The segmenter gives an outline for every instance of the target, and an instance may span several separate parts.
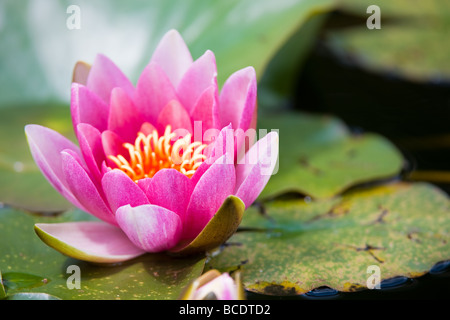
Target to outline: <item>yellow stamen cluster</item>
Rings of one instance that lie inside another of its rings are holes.
[[[134,144],[124,143],[123,146],[128,150],[129,156],[129,161],[122,155],[113,156],[111,155],[107,157],[116,164],[117,168],[123,171],[132,179],[136,182],[140,179],[153,177],[155,173],[164,168],[172,168],[177,170],[190,178],[194,174],[196,170],[207,157],[201,152],[208,146],[199,142],[191,142],[192,135],[188,134],[182,138],[174,141],[177,134],[171,131],[171,125],[166,127],[164,134],[160,137],[155,129],[149,136],[139,131]]]

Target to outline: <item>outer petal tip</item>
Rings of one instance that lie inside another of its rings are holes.
[[[64,150],[70,150],[79,157],[81,158],[81,154],[79,148],[71,141],[57,132],[41,125],[30,124],[25,127],[25,132],[31,153],[37,165],[43,174],[53,187],[74,205],[82,209],[84,209],[68,188],[64,175],[62,167],[62,161],[60,152]]]
[[[73,72],[72,81],[75,83],[79,83],[85,85],[86,85],[90,70],[91,69],[91,65],[87,63],[82,61],[78,61],[75,65]]]
[[[193,59],[187,46],[179,32],[174,29],[170,29],[163,37],[152,55],[151,62],[155,62],[162,67],[172,83],[176,88],[183,75],[192,63]]]
[[[102,222],[92,222],[72,222],[52,224],[35,224],[34,230],[44,243],[63,254],[80,260],[99,263],[115,263],[130,260],[145,253],[144,251],[138,248],[131,243],[123,232],[118,228]]]
[[[233,73],[226,81],[223,86],[219,99],[219,109],[221,126],[223,126],[230,122],[233,124],[233,128],[240,128],[246,131],[251,125],[256,107],[257,84],[255,71],[253,67],[247,67]]]

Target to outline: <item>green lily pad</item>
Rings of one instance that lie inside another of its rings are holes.
[[[372,266],[379,267],[381,281],[399,276],[414,277],[422,275],[431,269],[436,263],[450,259],[450,204],[448,195],[436,187],[425,183],[412,184],[396,183],[353,192],[332,199],[312,201],[307,198],[271,202],[264,205],[265,215],[261,215],[256,208],[248,210],[241,225],[242,229],[233,236],[226,247],[212,257],[207,267],[229,272],[238,268],[242,271],[243,282],[246,289],[254,292],[272,295],[295,295],[304,293],[321,286],[326,286],[341,291],[353,291],[366,288]]]
[[[383,137],[372,133],[353,135],[341,120],[328,116],[320,116],[304,113],[285,112],[260,118],[259,127],[269,129],[278,129],[280,138],[279,153],[279,169],[270,179],[266,187],[260,195],[260,199],[276,196],[288,192],[298,192],[316,198],[326,198],[334,196],[355,185],[371,181],[391,178],[399,174],[404,164],[403,157],[393,144]]]
[[[431,81],[450,78],[450,65],[448,61],[449,46],[447,41],[450,30],[450,3],[436,0],[411,2],[406,0],[392,1],[387,0],[373,1],[368,0],[360,1],[345,0],[340,2],[343,11],[358,15],[363,17],[361,24],[352,28],[333,30],[326,33],[326,41],[335,52],[344,56],[351,56],[353,61],[364,68],[374,71],[392,73],[418,81]],[[365,21],[373,13],[366,13],[367,8],[375,3],[380,9],[380,15],[381,29],[368,30]]]
[[[17,275],[11,278],[5,284],[7,298],[19,293],[47,294],[62,299],[176,299],[188,284],[202,274],[205,260],[202,256],[183,259],[179,259],[163,254],[147,254],[133,260],[119,264],[106,265],[97,265],[66,257],[43,243],[34,232],[33,228],[36,223],[52,223],[74,221],[96,220],[82,211],[72,211],[53,217],[46,217],[34,216],[11,208],[2,208],[0,212],[0,231],[2,238],[0,245],[0,270],[3,275]],[[71,266],[79,267],[80,288],[68,286],[73,273]]]

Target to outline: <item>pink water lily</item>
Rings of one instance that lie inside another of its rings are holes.
[[[116,262],[131,259],[147,252],[160,252],[188,246],[205,249],[210,237],[213,245],[228,238],[239,223],[226,223],[229,209],[243,210],[251,205],[265,186],[275,166],[273,159],[278,155],[278,135],[272,131],[255,143],[247,143],[244,133],[256,128],[256,78],[254,69],[250,67],[237,71],[228,78],[219,93],[215,57],[210,50],[194,61],[184,41],[177,31],[171,30],[162,38],[151,59],[134,86],[113,62],[103,55],[98,55],[92,66],[80,62],[75,68],[71,94],[71,116],[79,146],[51,129],[38,125],[27,125],[25,131],[34,160],[51,185],[75,206],[97,217],[100,221],[91,221],[54,224],[37,224],[35,229],[44,242],[65,254],[83,260],[99,262]],[[206,229],[211,223],[229,229],[221,237]],[[225,220],[217,217],[219,211]]]
[[[182,300],[245,300],[245,294],[241,280],[240,272],[238,270],[234,275],[234,279],[227,273],[220,273],[217,269],[212,269],[203,274],[198,278],[188,285],[179,298]]]

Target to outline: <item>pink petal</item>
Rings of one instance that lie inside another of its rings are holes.
[[[73,83],[71,91],[71,109],[72,119],[75,130],[79,123],[87,123],[101,131],[107,130],[109,110],[109,106],[86,87],[77,83]]]
[[[246,152],[253,146],[256,141],[257,137],[257,133],[256,130],[250,128],[244,131],[243,129],[239,128],[234,131],[235,143],[235,161],[244,157]]]
[[[101,167],[101,172],[103,177],[104,175],[112,170],[114,169],[112,169],[106,165],[106,161],[103,161]]]
[[[195,141],[199,141],[203,140],[204,135],[207,130],[212,128],[216,128],[216,124],[218,124],[217,101],[215,96],[216,88],[211,86],[204,91],[196,102],[190,114],[193,122],[194,122],[194,134],[198,130],[201,135],[201,140],[195,137],[194,138]],[[197,126],[200,125],[201,129]]]
[[[70,149],[81,157],[80,149],[68,139],[57,132],[45,127],[37,125],[26,125],[25,130],[31,153],[37,165],[43,174],[53,187],[74,205],[84,210],[83,206],[77,200],[70,190],[64,176],[62,165],[61,151],[68,149]]]
[[[74,195],[87,211],[88,212],[102,220],[112,224],[116,224],[114,217],[109,208],[105,203],[97,188],[92,181],[87,172],[83,169],[78,160],[68,153],[63,151],[61,154],[62,158],[63,170],[66,180],[70,189]]]
[[[247,153],[242,162],[237,164],[236,169],[236,190],[235,195],[241,199],[245,204],[247,208],[254,202],[266,185],[269,179],[273,173],[277,163],[278,153],[278,134],[275,132],[270,132],[256,143],[252,147]]]
[[[209,146],[208,155],[210,156],[204,161],[210,164],[214,163],[218,159],[224,155],[227,154],[233,158],[234,158],[235,144],[235,140],[234,136],[236,131],[231,127],[231,124],[230,124],[222,128],[215,137],[213,141]]]
[[[73,222],[46,224],[36,224],[35,229],[41,239],[49,245],[63,253],[74,258],[86,261],[102,263],[115,263],[130,260],[145,253],[143,250],[133,245],[126,235],[119,228],[103,222],[90,221],[88,222]]]
[[[229,77],[225,83],[222,89],[219,100],[219,110],[221,125],[222,127],[231,123],[233,128],[240,128],[245,131],[250,128],[256,107],[256,101],[257,87],[255,70],[251,67],[247,67],[236,72]]]
[[[195,186],[201,177],[209,168],[216,160],[228,153],[231,157],[234,153],[234,131],[231,127],[231,124],[230,124],[221,130],[213,129],[208,129],[204,136],[206,140],[202,142],[210,145],[205,149],[203,154],[207,156],[206,160],[199,166],[194,174],[191,178],[191,182]]]
[[[156,124],[157,117],[163,108],[172,100],[177,100],[177,98],[174,87],[167,76],[159,65],[154,62],[150,62],[144,70],[139,78],[136,89],[134,100],[139,113],[143,117],[142,122],[148,122],[152,124]]]
[[[148,252],[160,252],[170,249],[176,245],[179,241],[182,229],[182,224],[178,215],[167,209],[154,205],[145,205],[134,207],[127,205],[119,208],[116,213],[117,220],[121,228],[127,235],[132,242],[138,247]]]
[[[156,129],[153,125],[147,122],[143,123],[139,131],[143,133],[143,134],[147,136],[153,133]]]
[[[116,87],[120,87],[131,97],[133,96],[134,88],[132,84],[126,76],[122,72],[110,59],[103,55],[98,54],[90,70],[87,80],[86,86],[104,101],[109,106],[111,90]]]
[[[88,124],[82,123],[77,126],[77,134],[80,147],[83,157],[89,170],[93,176],[97,181],[100,181],[102,175],[100,170],[102,162],[105,160],[105,154],[103,148],[101,135],[100,131]]]
[[[152,178],[144,179],[140,180],[138,184],[144,191],[149,199],[150,203],[166,208],[176,213],[180,216],[182,223],[184,220],[185,214],[192,191],[192,184],[189,178],[180,172],[174,169],[162,169],[155,174]]]
[[[125,173],[117,169],[115,169],[110,171],[103,176],[102,183],[105,194],[112,212],[116,212],[118,208],[125,205],[138,206],[148,204],[150,203],[146,195],[137,184],[128,177]]]
[[[183,235],[183,239],[191,239],[197,236],[214,215],[222,204],[226,197],[233,193],[235,185],[235,172],[233,160],[229,155],[225,154],[215,161],[200,178],[193,191],[188,207],[186,215],[186,222]]]
[[[160,133],[163,133],[167,125],[171,125],[172,131],[174,131],[177,129],[182,129],[192,134],[192,126],[190,116],[180,103],[176,100],[172,100],[162,109],[158,117],[157,124]]]
[[[176,87],[184,74],[191,64],[193,60],[188,48],[180,34],[175,30],[169,30],[163,37],[159,43],[152,56],[151,61],[156,63],[164,70],[174,87]]]
[[[177,88],[177,93],[181,103],[185,107],[188,112],[192,111],[196,103],[201,95],[207,88],[212,87],[214,88],[213,96],[216,101],[218,99],[217,84],[217,70],[215,57],[212,51],[208,50],[192,64],[183,77]]]
[[[209,164],[204,161],[196,170],[194,174],[190,179],[193,186],[195,187],[195,186],[198,182],[203,174],[210,168],[211,164]]]
[[[256,129],[257,125],[257,106],[256,106],[250,123],[250,127],[246,130],[245,131],[242,129],[238,129],[236,145],[236,154],[238,159],[245,155],[245,154],[253,145],[256,141],[257,137]],[[244,133],[243,134],[243,140],[239,135],[239,131]]]
[[[129,157],[129,153],[127,149],[123,147],[124,141],[117,134],[112,131],[107,130],[102,132],[101,136],[103,149],[106,157],[107,157],[110,155],[115,156],[119,155],[123,155],[128,161]],[[112,161],[110,159],[106,158],[106,164],[110,167],[115,168],[116,164]]]
[[[137,136],[137,133],[143,123],[140,115],[137,111],[137,109],[132,100],[122,88],[116,88],[112,90],[111,97],[110,111],[108,123],[108,129],[114,132],[118,135],[125,141],[133,143]]]

